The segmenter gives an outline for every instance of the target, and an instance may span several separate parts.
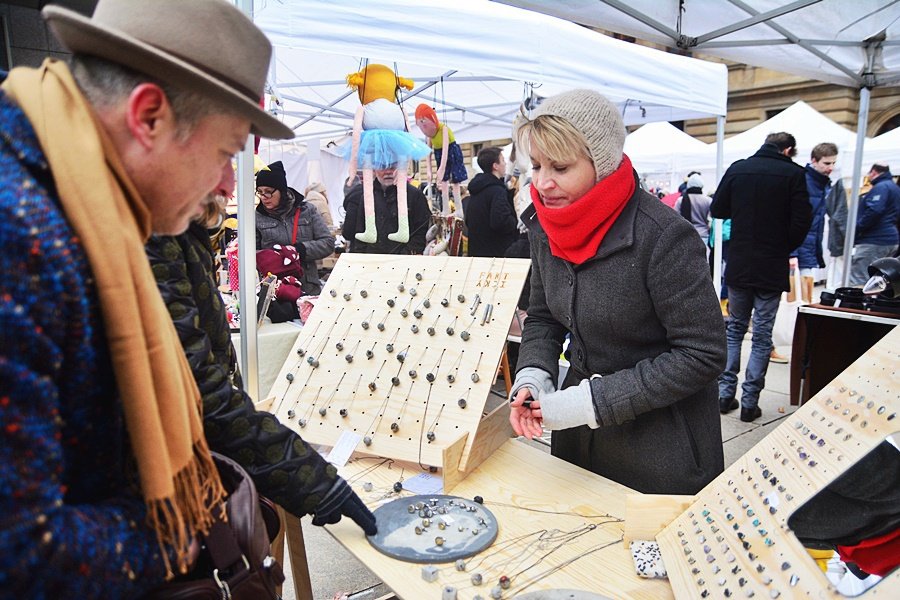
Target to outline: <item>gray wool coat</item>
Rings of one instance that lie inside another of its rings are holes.
[[[571,365],[563,388],[599,373],[601,377],[590,380],[597,430],[584,426],[552,432],[553,455],[644,493],[695,494],[724,469],[716,379],[723,369],[727,355],[723,319],[710,276],[704,246],[691,225],[678,214],[638,187],[607,234],[593,258],[578,266],[552,255],[547,236],[531,206],[522,216],[529,229],[532,262],[531,295],[517,368],[536,367],[550,373],[555,382],[558,377],[558,360],[566,334],[570,334],[569,357]]]

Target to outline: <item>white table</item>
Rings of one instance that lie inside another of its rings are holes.
[[[259,401],[266,398],[277,376],[288,356],[302,327],[299,323],[291,322],[273,324],[267,321],[259,328],[257,337],[258,347],[258,359],[259,371],[258,375],[259,387],[259,398],[253,399]],[[240,363],[240,333],[233,333],[232,342],[236,350],[238,361],[243,374],[243,367]]]

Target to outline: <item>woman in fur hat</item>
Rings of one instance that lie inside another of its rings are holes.
[[[517,433],[531,437],[551,429],[553,455],[644,493],[695,494],[724,469],[716,380],[725,363],[726,351],[723,322],[706,263],[704,246],[689,222],[642,190],[623,147],[626,131],[617,108],[599,93],[578,89],[545,100],[517,130],[518,146],[530,154],[533,169],[532,206],[521,215],[529,230],[532,263],[531,294],[512,395],[510,420]],[[557,390],[558,360],[566,336],[570,339],[567,355],[571,364],[563,384]]]

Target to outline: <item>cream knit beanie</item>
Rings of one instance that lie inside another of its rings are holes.
[[[624,143],[627,132],[617,107],[600,94],[591,90],[577,89],[544,99],[532,116],[551,115],[565,119],[575,127],[585,138],[595,167],[597,181],[606,178],[618,168],[622,160]]]

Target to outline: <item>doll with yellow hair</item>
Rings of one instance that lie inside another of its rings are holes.
[[[438,163],[437,179],[442,193],[444,214],[449,214],[449,185],[453,185],[454,197],[458,203],[460,199],[460,184],[468,179],[463,155],[459,146],[456,142],[452,131],[447,125],[440,122],[434,109],[426,104],[419,104],[415,112],[416,124],[429,140],[429,144],[434,151],[435,159]],[[426,164],[428,181],[431,182],[431,163],[430,157]]]
[[[363,193],[365,217],[365,230],[354,235],[356,239],[365,243],[375,243],[377,238],[373,184],[374,170],[397,169],[398,230],[386,236],[392,241],[406,243],[410,237],[408,214],[406,179],[408,161],[421,159],[430,153],[430,149],[422,142],[408,132],[406,118],[397,101],[400,86],[410,91],[414,85],[412,80],[398,77],[390,68],[380,64],[369,64],[362,70],[347,76],[348,86],[358,91],[361,105],[357,110],[354,121],[352,143],[349,148],[349,184],[355,180],[358,166],[363,170]]]

